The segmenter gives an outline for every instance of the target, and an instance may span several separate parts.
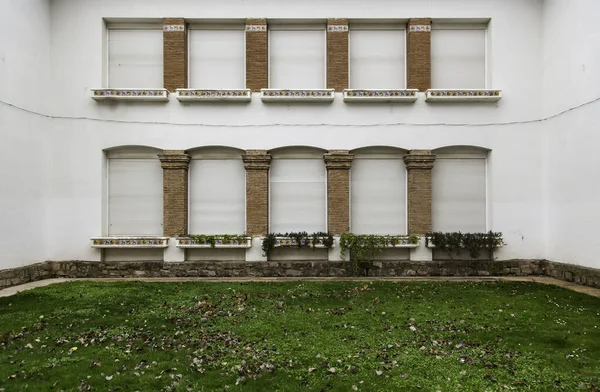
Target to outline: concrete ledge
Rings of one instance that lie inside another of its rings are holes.
[[[74,261],[50,261],[12,269],[0,270],[0,289],[50,278],[251,278],[275,278],[282,277],[301,278],[306,277],[343,278],[352,277],[349,263],[345,261],[324,261],[196,261],[174,262],[152,261],[116,262]],[[522,277],[546,276],[591,287],[600,288],[600,270],[568,264],[539,260],[518,260],[497,261],[481,260],[462,261],[454,260],[428,261],[413,261],[409,260],[395,261],[386,260],[363,263],[357,277],[501,277],[505,276]]]

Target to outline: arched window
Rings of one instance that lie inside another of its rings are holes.
[[[372,147],[359,149],[353,152],[354,158],[351,169],[351,231],[356,234],[406,234],[406,170],[403,158],[405,154],[404,150],[382,147]]]
[[[190,234],[243,234],[245,230],[245,172],[242,155],[245,151],[224,147],[206,147],[188,151],[191,158],[189,190],[190,209],[189,230]]]
[[[323,158],[325,151],[317,149],[304,147],[289,147],[275,150],[271,152],[272,158],[270,173],[269,205],[270,209],[270,232],[281,233],[305,231],[309,233],[323,231],[327,231],[326,214],[326,170]]]
[[[448,147],[435,150],[436,160],[432,173],[432,225],[433,231],[451,232],[485,232],[487,228],[486,207],[486,169],[487,151],[474,147]]]

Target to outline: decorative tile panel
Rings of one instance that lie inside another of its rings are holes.
[[[298,247],[298,243],[296,239],[289,237],[276,237],[275,240],[274,247]],[[327,238],[323,237],[318,237],[317,244],[313,247],[318,248],[327,248],[322,242]],[[302,239],[300,246],[312,246],[313,241],[310,237],[309,239]]]
[[[102,100],[115,100],[148,101],[168,101],[168,93],[166,89],[92,89],[92,98],[99,101]]]
[[[246,239],[241,241],[233,239],[234,240],[217,239],[216,238],[214,248],[251,248],[251,237],[246,237]],[[181,248],[213,248],[211,244],[189,238],[178,238],[176,247]]]
[[[245,31],[250,32],[266,32],[267,30],[267,25],[246,25],[245,27]]]
[[[412,32],[430,32],[431,30],[431,25],[410,25],[409,27],[409,31]]]
[[[302,101],[325,102],[330,102],[334,100],[334,89],[307,89],[297,90],[275,89],[261,89],[261,98],[264,102],[271,101]]]
[[[180,32],[185,31],[185,26],[183,25],[164,25],[163,30],[163,31],[168,32],[176,32],[176,31]]]
[[[344,102],[415,102],[418,97],[417,95],[418,89],[404,89],[400,90],[394,89],[348,89],[343,91],[344,97]]]
[[[93,248],[164,248],[168,247],[168,237],[124,237],[113,236],[109,237],[95,237],[91,238]]]
[[[176,89],[176,97],[179,101],[186,102],[230,101],[245,102],[251,101],[251,89]]]
[[[469,102],[467,101],[476,102],[495,102],[501,99],[501,90],[475,89],[466,89],[462,90],[456,89],[447,90],[439,89],[431,89],[426,91],[426,102],[453,102],[460,101]]]
[[[349,30],[348,25],[328,25],[327,27],[327,31],[330,32],[348,32]]]

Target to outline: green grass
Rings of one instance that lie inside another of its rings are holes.
[[[159,391],[307,391],[402,391],[593,390],[600,386],[600,299],[551,286],[528,283],[355,282],[215,283],[72,282],[39,288],[0,300],[0,391],[40,390]]]

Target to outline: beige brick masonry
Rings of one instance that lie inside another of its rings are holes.
[[[420,91],[425,91],[431,88],[431,20],[426,18],[410,19],[408,23],[407,40],[407,88],[412,89],[417,89]]]
[[[184,18],[164,18],[163,23],[164,27],[163,32],[163,61],[164,83],[164,88],[173,93],[177,88],[187,88],[188,84],[188,46],[187,27]],[[172,26],[177,27],[183,26],[182,30],[178,28],[172,29],[168,28]]]
[[[268,175],[270,165],[271,157],[266,150],[248,150],[243,157],[244,164],[246,169],[246,235],[258,236],[268,234],[268,183],[269,179]]]
[[[164,235],[171,237],[186,235],[188,227],[188,172],[190,157],[184,151],[178,150],[166,150],[159,157],[163,171],[163,205]]]
[[[431,209],[432,189],[432,180],[431,171],[434,165],[436,156],[429,150],[412,150],[404,158],[406,166],[408,178],[407,185],[408,211],[408,234],[415,235],[423,235],[431,231],[432,225]]]
[[[327,23],[327,88],[333,88],[337,92],[341,92],[348,87],[349,83],[348,78],[349,77],[348,70],[348,19],[329,19]],[[341,27],[344,29],[331,28],[333,27]]]
[[[246,88],[251,89],[252,92],[259,92],[261,88],[268,88],[268,38],[267,23],[266,19],[246,19]]]
[[[324,159],[327,170],[327,197],[328,229],[329,233],[337,235],[350,231],[350,224],[349,219],[350,211],[349,188],[350,184],[349,171],[351,167],[353,156],[346,150],[332,150],[324,155]]]

